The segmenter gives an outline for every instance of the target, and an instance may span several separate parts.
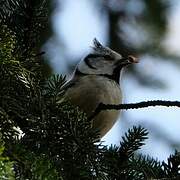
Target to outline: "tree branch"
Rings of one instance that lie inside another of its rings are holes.
[[[124,110],[132,109],[136,109],[148,107],[153,106],[151,107],[159,106],[163,106],[168,107],[173,106],[180,107],[180,101],[169,101],[157,100],[153,100],[151,101],[145,101],[137,103],[123,104],[113,105],[115,104],[106,104],[100,103],[97,108],[96,108],[94,112],[89,118],[90,120],[92,119],[100,113],[101,111],[106,110],[117,110],[126,109]]]

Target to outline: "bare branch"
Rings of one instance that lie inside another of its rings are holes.
[[[123,109],[125,110],[132,109],[136,109],[148,107],[163,106],[168,107],[173,106],[180,107],[180,101],[169,101],[157,100],[153,100],[151,101],[145,101],[137,103],[123,104],[113,105],[115,104],[106,104],[100,103],[92,115],[92,116],[89,117],[90,121],[92,119],[100,113],[101,111],[106,110],[119,110]]]

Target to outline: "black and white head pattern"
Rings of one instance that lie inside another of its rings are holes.
[[[129,62],[126,60],[129,58],[123,58],[121,54],[119,54],[116,52],[107,47],[105,47],[96,39],[94,39],[94,41],[93,52],[89,54],[83,59],[81,60],[76,69],[75,74],[76,75],[95,75],[104,76],[114,80],[117,82],[119,82],[120,70],[121,72],[122,67],[128,64]]]

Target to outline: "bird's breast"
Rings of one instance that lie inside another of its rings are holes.
[[[100,103],[109,104],[120,104],[122,101],[122,97],[121,90],[118,84],[114,81],[102,76],[97,77],[99,76],[91,75],[93,76],[85,76],[78,79],[71,88],[67,89],[66,95],[71,102],[75,105],[79,106],[83,111],[87,113],[88,116],[91,116],[94,111]],[[100,135],[101,137],[105,135],[112,127],[118,118],[119,112],[120,111],[114,110],[108,110],[100,112],[94,119],[93,122],[93,127],[99,129],[100,131]]]

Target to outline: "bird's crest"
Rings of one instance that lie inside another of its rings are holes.
[[[95,38],[94,38],[93,42],[94,46],[92,47],[95,52],[99,54],[111,54],[111,53],[110,49],[104,46]]]

